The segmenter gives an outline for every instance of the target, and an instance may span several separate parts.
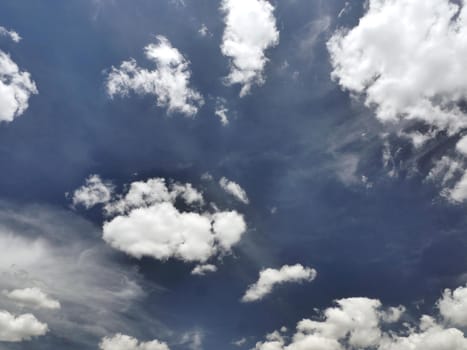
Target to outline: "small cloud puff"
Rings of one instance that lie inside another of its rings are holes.
[[[308,267],[303,267],[300,263],[292,266],[286,265],[283,266],[279,269],[275,269],[269,268],[261,271],[257,282],[249,286],[249,287],[242,298],[242,302],[251,302],[260,300],[272,292],[273,288],[277,285],[287,283],[294,283],[311,282],[316,278],[317,274],[316,270]]]
[[[223,190],[231,195],[241,202],[245,204],[249,204],[249,200],[246,192],[239,184],[229,180],[227,178],[223,177],[219,180],[219,184]]]

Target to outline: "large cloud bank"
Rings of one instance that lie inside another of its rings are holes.
[[[306,349],[323,350],[368,350],[372,349],[383,350],[462,350],[467,349],[467,339],[461,329],[467,326],[467,319],[461,314],[465,311],[466,299],[465,287],[453,291],[447,290],[438,302],[439,314],[435,316],[423,315],[417,323],[410,322],[411,318],[406,316],[405,308],[401,306],[385,308],[379,300],[364,298],[350,298],[338,300],[335,306],[325,309],[321,317],[317,319],[304,319],[298,323],[296,332],[291,338],[282,333],[277,331],[268,335],[265,340],[256,344],[255,350],[302,350]]]

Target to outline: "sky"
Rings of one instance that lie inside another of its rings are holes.
[[[0,350],[78,349],[83,350],[230,350],[467,350],[467,83],[467,3],[463,0],[53,0],[2,0],[0,8]]]

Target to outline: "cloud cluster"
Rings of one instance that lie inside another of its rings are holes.
[[[190,184],[168,183],[163,178],[152,178],[145,181],[136,181],[130,184],[126,193],[109,198],[102,208],[109,219],[103,225],[103,239],[112,247],[136,258],[149,257],[164,261],[172,258],[188,262],[204,263],[212,257],[230,253],[233,246],[239,242],[247,227],[243,215],[233,210],[209,212],[203,208],[205,203],[202,193],[197,190]],[[177,204],[182,204],[188,208],[180,211]],[[207,272],[204,268],[198,272]]]
[[[0,311],[0,341],[7,342],[18,342],[31,339],[33,337],[45,335],[48,331],[48,326],[45,324],[38,321],[34,315],[30,314],[24,314],[16,316],[6,311]]]
[[[367,4],[366,12],[354,28],[338,30],[327,43],[333,69],[332,76],[344,90],[364,99],[366,105],[375,109],[377,118],[384,123],[390,123],[400,129],[398,136],[411,140],[415,149],[419,149],[442,133],[452,136],[462,132],[467,125],[465,102],[467,98],[467,81],[463,78],[467,73],[467,67],[464,63],[464,58],[467,53],[467,7],[464,1],[436,0],[370,0]],[[455,203],[461,202],[467,199],[466,142],[461,140],[457,147],[446,151],[455,155],[444,155],[435,161],[432,170],[427,179],[436,179],[440,181],[442,188],[441,194],[449,200]]]
[[[9,291],[4,291],[3,294],[9,299],[24,307],[30,307],[36,309],[60,309],[60,302],[52,298],[45,293],[39,288],[35,287],[30,287],[32,288],[16,289]]]
[[[441,316],[436,317],[423,315],[417,324],[402,322],[405,311],[403,306],[384,308],[380,300],[364,298],[349,298],[336,301],[336,306],[327,308],[318,320],[304,319],[298,323],[296,333],[290,338],[277,331],[268,335],[265,340],[256,344],[255,350],[299,350],[303,349],[330,350],[428,350],[462,350],[467,348],[467,340],[461,330],[450,326],[449,322],[459,316],[462,311],[451,307],[458,303],[465,304],[467,297],[464,292],[465,288],[461,288],[453,292],[447,290],[438,304]],[[465,316],[458,325],[466,327]]]
[[[227,179],[228,178],[222,177],[219,181],[219,183],[222,189],[233,196],[242,203],[246,204],[250,203],[246,192],[239,184]]]
[[[279,269],[274,269],[270,268],[260,271],[259,278],[257,282],[249,286],[242,299],[243,302],[251,302],[263,299],[266,295],[270,294],[276,285],[287,283],[296,283],[309,282],[315,279],[317,274],[316,270],[308,267],[303,267],[300,263],[292,266],[286,265],[283,266]]]
[[[156,97],[158,106],[167,108],[169,113],[176,112],[190,116],[195,115],[200,107],[204,102],[203,98],[200,93],[190,87],[190,81],[191,73],[189,69],[189,61],[163,36],[157,36],[158,44],[150,44],[145,47],[145,57],[156,65],[155,70],[150,70],[140,67],[134,59],[132,59],[122,62],[118,68],[112,67],[106,82],[107,92],[111,98],[117,95],[126,96],[131,92],[141,95],[152,95]]]
[[[99,350],[170,350],[166,343],[161,342],[157,340],[150,341],[146,342],[140,342],[135,338],[125,335],[121,334],[117,334],[112,337],[107,337],[103,338],[99,345]]]
[[[265,80],[263,72],[268,59],[265,55],[266,50],[277,45],[279,41],[279,32],[276,27],[276,20],[273,13],[274,9],[270,2],[263,0],[222,0],[221,9],[224,14],[225,29],[221,46],[221,50],[224,55],[230,58],[231,67],[230,73],[226,78],[226,84],[242,84],[240,96],[244,96],[249,93],[253,85],[262,85]]]
[[[8,54],[0,50],[0,122],[11,122],[17,117],[23,114],[29,105],[28,103],[31,95],[39,93],[36,86],[29,73],[20,70],[17,64],[12,60]]]

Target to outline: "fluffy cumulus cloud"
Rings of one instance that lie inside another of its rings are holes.
[[[298,350],[305,349],[328,350],[428,350],[462,350],[467,349],[467,340],[461,330],[446,325],[446,313],[441,310],[441,315],[435,316],[424,315],[415,323],[410,323],[411,316],[404,319],[405,308],[401,306],[385,308],[379,300],[364,298],[349,298],[336,301],[336,306],[325,309],[321,316],[316,319],[305,319],[299,322],[295,333],[291,338],[277,331],[268,335],[265,340],[256,344],[255,350]],[[450,293],[446,292],[441,300],[451,297]]]
[[[81,205],[88,209],[98,204],[105,203],[109,202],[111,198],[113,193],[114,187],[110,182],[103,182],[99,175],[91,175],[86,179],[85,184],[73,192],[72,202],[74,206]]]
[[[343,88],[364,96],[367,105],[375,105],[378,118],[384,121],[393,121],[399,119],[418,119],[440,128],[455,131],[466,125],[465,117],[457,103],[467,98],[467,82],[462,77],[467,74],[467,67],[463,63],[467,50],[467,8],[448,0],[370,0],[367,12],[356,27],[348,31],[339,31],[331,39],[328,44],[334,69],[333,76]]]
[[[467,95],[467,82],[463,78],[467,73],[467,67],[464,63],[464,58],[467,53],[467,7],[464,1],[436,0],[368,0],[366,12],[355,27],[349,30],[338,30],[327,43],[333,67],[332,75],[342,88],[364,99],[366,105],[375,109],[377,118],[385,123],[392,123],[402,130],[399,135],[412,141],[415,148],[420,148],[440,133],[455,135],[467,126],[467,115],[464,106]],[[460,202],[467,199],[467,175],[455,174],[453,182],[444,181],[442,194],[453,202]],[[456,149],[457,153],[441,173],[442,179],[457,163],[461,163],[462,173],[466,170],[465,157],[466,142],[461,140]],[[434,167],[440,172],[441,161],[445,164],[448,158],[435,161]],[[412,127],[411,131],[403,130]],[[414,131],[413,127],[420,129]]]
[[[25,112],[29,105],[30,96],[38,93],[36,86],[29,73],[24,71],[21,71],[16,63],[12,60],[8,54],[0,50],[0,122],[10,122]]]
[[[111,246],[136,258],[149,257],[164,261],[172,258],[188,262],[206,263],[211,257],[230,253],[233,246],[239,242],[247,227],[243,215],[234,210],[230,210],[210,212],[204,208],[205,202],[202,193],[197,190],[189,183],[167,183],[163,178],[154,178],[144,181],[136,181],[127,186],[128,190],[123,194],[115,195],[103,205],[103,209],[108,219],[103,225],[103,239]],[[187,209],[179,210],[180,205],[184,205]],[[206,272],[205,268],[198,272]]]
[[[18,342],[31,339],[31,338],[44,335],[48,332],[48,327],[46,324],[42,323],[32,314],[24,314],[16,316],[6,311],[0,311],[0,341],[7,342]]]
[[[37,309],[60,309],[60,303],[56,300],[49,296],[45,293],[39,288],[35,287],[30,287],[32,288],[16,289],[9,291],[4,291],[4,295],[9,299],[15,302],[24,307],[29,307]]]
[[[245,204],[249,204],[249,200],[246,192],[239,184],[227,179],[228,178],[222,177],[219,182],[220,185],[222,189],[223,189],[228,193],[235,197],[236,199]]]
[[[156,340],[145,342],[140,342],[135,338],[125,335],[121,334],[117,334],[112,337],[107,337],[103,338],[99,345],[99,350],[170,350],[166,343]]]
[[[447,321],[451,324],[461,327],[467,327],[467,287],[460,287],[452,291],[453,290],[448,289],[445,290],[442,297],[438,303],[438,307],[441,314],[444,318]]]
[[[226,56],[230,58],[231,68],[230,73],[226,78],[227,84],[242,84],[240,96],[243,96],[249,93],[253,85],[262,85],[265,80],[263,71],[268,60],[265,54],[266,50],[277,45],[279,41],[279,32],[276,27],[276,20],[274,16],[274,8],[269,1],[263,0],[222,0],[221,9],[224,14],[225,25],[225,29],[221,46],[222,53]]]
[[[303,267],[300,263],[292,266],[286,265],[283,266],[279,269],[275,269],[269,268],[261,271],[257,282],[249,286],[242,299],[243,302],[251,302],[263,299],[266,295],[270,294],[276,285],[287,283],[296,283],[309,282],[315,279],[317,274],[316,270],[308,267]]]
[[[189,62],[180,52],[180,51],[172,46],[168,39],[162,36],[157,36],[158,43],[149,45],[145,47],[145,55],[147,59],[155,64],[155,70],[150,70],[140,67],[134,59],[123,61],[119,67],[112,67],[106,82],[107,90],[109,96],[113,97],[117,95],[126,96],[131,92],[141,95],[152,95],[156,97],[158,106],[167,108],[169,113],[176,112],[190,116],[195,115],[200,107],[204,102],[203,98],[200,93],[190,87],[191,72],[189,69]]]

